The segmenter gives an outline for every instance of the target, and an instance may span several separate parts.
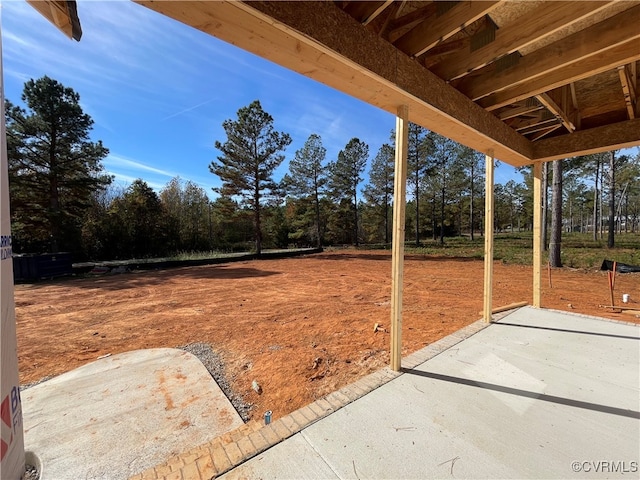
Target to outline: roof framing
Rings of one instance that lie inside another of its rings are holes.
[[[606,2],[587,1],[589,2],[559,1],[543,5],[534,11],[529,22],[513,24],[497,30],[495,34],[495,40],[473,52],[459,51],[431,69],[437,75],[447,80],[452,80],[492,63],[503,56],[511,54],[557,32],[562,29],[572,25],[588,16],[598,12],[610,3]]]
[[[140,4],[395,114],[400,104],[409,106],[410,120],[486,154],[490,153],[515,166],[640,144],[640,127],[638,123],[637,76],[640,48],[640,0],[575,2],[565,1],[512,2],[508,0],[447,2],[417,1],[338,1],[334,2],[240,1],[179,1],[137,0]],[[604,91],[604,83],[592,79],[611,71],[619,76],[616,92]]]

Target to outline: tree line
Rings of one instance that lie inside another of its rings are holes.
[[[125,188],[116,186],[101,164],[109,151],[102,143],[89,140],[93,122],[82,110],[78,93],[45,76],[25,83],[22,100],[26,108],[5,102],[14,252],[71,251],[76,260],[163,256],[186,251],[230,251],[299,246],[390,244],[391,238],[395,144],[394,131],[375,154],[364,141],[352,137],[334,159],[327,159],[321,136],[312,134],[290,160],[287,174],[276,180],[273,174],[285,159],[285,149],[293,142],[289,134],[275,130],[273,117],[264,111],[258,100],[238,110],[236,117],[222,122],[226,139],[214,141],[220,155],[209,164],[209,171],[222,181],[213,201],[199,185],[175,177],[157,193],[140,178]],[[445,243],[446,237],[465,235],[472,240],[482,231],[484,220],[484,155],[414,124],[409,125],[406,239],[417,246],[426,241]],[[609,152],[556,161],[543,166],[543,206],[545,247],[558,248],[562,232],[591,232],[596,240],[606,232],[611,247],[615,232],[637,232],[640,226],[640,156]],[[495,226],[498,231],[531,230],[533,217],[532,169],[522,168],[522,183],[514,180],[495,185]],[[551,236],[545,233],[548,225],[554,228]]]

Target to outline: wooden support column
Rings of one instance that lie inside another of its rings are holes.
[[[542,257],[542,238],[541,234],[542,230],[542,206],[541,202],[542,196],[542,162],[537,162],[533,164],[533,260],[533,307],[541,308],[541,279]]]
[[[494,229],[494,163],[493,152],[489,152],[485,157],[486,169],[485,196],[485,241],[484,258],[485,262],[484,269],[484,286],[483,309],[483,318],[486,323],[490,323],[492,319],[492,296],[493,274],[493,251]]]
[[[408,132],[408,106],[403,105],[398,108],[396,123],[395,171],[394,184],[392,255],[392,281],[391,304],[391,331],[390,335],[391,349],[391,356],[390,368],[395,371],[400,371],[402,355],[402,307],[405,223]]]

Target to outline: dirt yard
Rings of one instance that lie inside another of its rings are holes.
[[[20,372],[22,384],[59,374],[106,355],[144,348],[179,346],[195,342],[209,342],[225,361],[227,378],[236,392],[253,405],[252,418],[259,418],[270,409],[276,419],[388,363],[391,259],[389,252],[340,251],[290,259],[254,261],[79,279],[67,279],[15,287]],[[405,264],[403,356],[481,318],[483,261],[408,255]],[[552,272],[553,288],[549,288],[546,270],[543,279],[543,303],[545,307],[640,323],[634,316],[610,313],[599,305],[610,305],[607,272],[556,270]],[[494,263],[494,307],[518,301],[531,301],[532,268]],[[635,309],[640,306],[640,274],[616,275],[616,303],[620,303],[622,293],[629,293]],[[260,395],[251,388],[254,379],[263,387]],[[375,322],[385,329],[374,333]]]

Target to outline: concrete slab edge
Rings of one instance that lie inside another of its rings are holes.
[[[624,320],[613,319],[584,314],[579,313],[575,312],[570,312],[562,310],[552,309],[547,309],[543,308],[543,310],[546,310],[550,312],[558,313],[584,318],[614,323],[628,325],[638,326],[639,324],[636,322]],[[621,309],[625,307],[623,307],[616,307]]]
[[[207,443],[168,459],[165,463],[153,467],[133,476],[128,480],[209,480],[220,476],[329,415],[403,374],[385,367],[329,394],[267,425],[263,425],[261,421],[252,421]],[[481,319],[403,358],[402,365],[404,369],[414,368],[491,325]],[[511,311],[494,315],[494,320],[508,315]]]

